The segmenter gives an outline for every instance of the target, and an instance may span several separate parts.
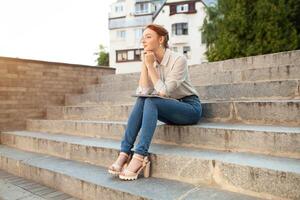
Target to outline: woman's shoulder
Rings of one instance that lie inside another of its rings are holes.
[[[178,52],[177,52],[170,50],[170,57],[171,61],[175,63],[175,62],[186,63],[186,61],[187,63],[186,56]]]

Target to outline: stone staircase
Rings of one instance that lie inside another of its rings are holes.
[[[258,56],[190,66],[190,76],[199,93],[203,107],[203,118],[197,125],[183,126],[173,126],[158,122],[150,150],[152,163],[150,179],[141,178],[132,182],[125,182],[107,174],[107,168],[118,156],[121,138],[126,128],[127,120],[135,101],[130,95],[135,92],[138,83],[139,73],[99,76],[99,83],[85,87],[81,95],[66,95],[65,106],[48,106],[46,119],[27,119],[27,130],[5,132],[1,132],[0,165],[2,169],[21,177],[27,178],[56,189],[81,199],[214,199],[230,200],[237,199],[245,200],[260,199],[300,199],[300,51],[294,51],[274,54]]]

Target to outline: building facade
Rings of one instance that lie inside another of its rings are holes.
[[[202,26],[203,20],[205,16],[204,5],[201,1],[178,1],[148,0],[119,0],[111,5],[111,11],[109,14],[109,24],[110,48],[109,52],[110,66],[116,68],[116,73],[128,73],[141,71],[141,58],[140,58],[142,47],[140,40],[145,26],[151,23],[156,23],[165,27],[169,32],[170,36],[170,40],[169,44],[171,49],[175,51],[181,52],[187,56],[189,64],[197,64],[206,61],[204,56],[205,46],[201,41],[201,33],[198,28]]]
[[[119,0],[111,5],[111,11],[109,15],[110,52],[110,66],[116,68],[116,73],[127,73],[140,71],[141,64],[140,63],[141,59],[140,58],[142,47],[140,41],[143,32],[143,28],[148,24],[152,23],[155,12],[159,10],[163,3],[163,0]]]

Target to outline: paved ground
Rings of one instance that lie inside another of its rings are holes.
[[[71,196],[59,191],[53,189],[42,185],[27,179],[22,178],[6,172],[2,170],[0,170],[0,200],[79,200],[75,198],[72,198]]]

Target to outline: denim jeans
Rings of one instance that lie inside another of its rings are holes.
[[[132,110],[128,120],[126,129],[121,144],[121,151],[131,155],[131,150],[133,147],[139,131],[140,131],[140,135],[138,143],[135,148],[134,152],[141,155],[146,156],[148,155],[148,150],[154,133],[156,128],[157,120],[161,121],[167,124],[178,125],[187,125],[196,124],[200,119],[202,114],[202,110],[201,103],[197,95],[191,95],[177,100],[171,99],[167,99],[156,97],[138,97]]]

